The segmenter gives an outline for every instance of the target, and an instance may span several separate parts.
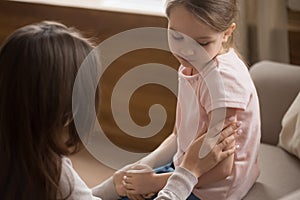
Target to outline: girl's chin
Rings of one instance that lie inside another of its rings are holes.
[[[180,58],[178,59],[182,66],[183,65],[184,67],[193,68],[194,68],[192,64],[184,59],[182,58]]]

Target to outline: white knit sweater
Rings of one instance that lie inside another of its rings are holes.
[[[112,178],[107,179],[106,181],[95,187],[91,189],[87,187],[87,186],[79,176],[73,168],[70,159],[63,157],[62,160],[62,170],[61,174],[60,185],[63,197],[67,196],[70,191],[70,187],[72,187],[72,192],[68,199],[69,200],[115,200],[120,199],[116,192],[114,186]],[[185,200],[189,195],[197,182],[197,178],[187,170],[183,168],[179,167],[175,169],[173,175],[169,179],[166,186],[160,191],[156,200]]]

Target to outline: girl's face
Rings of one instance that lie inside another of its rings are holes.
[[[168,27],[170,31],[169,32],[169,41],[170,47],[174,55],[184,67],[193,67],[190,61],[195,61],[195,56],[199,57],[200,56],[210,60],[212,59],[222,51],[222,43],[227,41],[227,38],[224,32],[220,32],[216,31],[206,24],[197,18],[183,6],[176,6],[170,10]]]

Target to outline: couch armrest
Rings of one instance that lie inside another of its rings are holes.
[[[279,199],[280,200],[299,200],[300,198],[300,189],[298,190],[297,190],[288,195],[285,196]]]
[[[256,87],[258,93],[260,104],[261,111],[262,129],[262,142],[270,144],[277,145],[279,138],[279,134],[281,130],[281,121],[283,116],[289,107],[292,102],[295,98],[300,90],[300,66],[295,66],[291,65],[267,61],[263,61],[253,65],[250,69],[250,73]]]

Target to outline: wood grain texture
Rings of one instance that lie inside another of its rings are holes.
[[[170,53],[152,49],[146,49],[133,52],[120,57],[116,61],[111,64],[101,80],[102,96],[101,112],[99,119],[101,125],[104,129],[107,136],[116,144],[127,150],[142,152],[153,150],[166,137],[172,132],[175,115],[176,97],[170,93],[167,89],[154,85],[150,85],[140,88],[132,98],[130,105],[130,112],[134,121],[138,124],[145,125],[149,124],[148,111],[150,106],[154,104],[162,104],[165,108],[168,114],[168,118],[166,123],[162,130],[155,136],[147,139],[134,138],[125,134],[115,123],[111,113],[110,102],[110,97],[114,84],[121,76],[134,67],[140,64],[149,63],[161,63],[176,69],[179,65],[175,58]],[[167,27],[167,19],[160,16],[154,16],[106,11],[67,7],[26,3],[6,1],[0,1],[0,43],[2,43],[6,37],[18,28],[31,23],[36,23],[45,20],[54,20],[79,29],[85,37],[93,38],[96,44],[118,33],[135,28],[144,27]]]
[[[300,12],[298,11],[294,11],[290,10],[288,11],[289,35],[289,43],[290,55],[291,63],[296,65],[300,65]]]

